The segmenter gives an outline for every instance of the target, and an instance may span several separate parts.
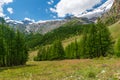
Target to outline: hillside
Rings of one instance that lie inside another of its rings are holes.
[[[32,34],[26,35],[26,40],[27,40],[26,44],[27,44],[29,48],[33,48],[37,46],[47,45],[51,44],[55,41],[59,39],[59,40],[63,41],[76,36],[80,36],[84,31],[85,28],[88,28],[89,30],[89,25],[91,24],[87,24],[83,25],[79,24],[79,21],[75,21],[77,20],[73,21],[67,23],[62,26],[60,26],[60,27],[49,32],[43,35],[39,34]]]
[[[120,21],[116,22],[116,23],[109,26],[110,31],[112,36],[114,39],[118,39],[120,36]]]
[[[93,21],[87,18],[83,18],[72,17],[61,20],[56,20],[44,21],[36,22],[28,20],[21,21],[9,20],[11,19],[6,20],[7,24],[11,25],[16,31],[17,29],[24,33],[25,37],[25,38],[19,35],[22,33],[16,32],[13,29],[11,33],[8,28],[8,31],[2,31],[4,26],[4,23],[2,23],[1,31],[1,38],[4,40],[0,40],[2,44],[0,49],[2,54],[0,56],[0,64],[2,64],[0,68],[0,80],[8,80],[6,79],[19,80],[23,79],[28,80],[77,80],[75,79],[82,80],[94,80],[98,79],[103,80],[110,80],[119,79],[120,74],[119,69],[120,66],[119,61],[120,59],[118,58],[120,54],[119,53],[119,48],[113,49],[113,43],[110,36],[109,31],[106,26],[102,23],[93,24],[94,21]],[[120,17],[119,10],[119,3],[120,1],[116,0],[115,1],[113,5],[113,6],[109,12],[104,14],[101,18],[101,20],[106,23],[104,24],[111,25],[109,28],[113,38],[113,40],[118,38],[120,34],[120,30],[119,25],[120,27],[119,15]],[[30,50],[35,48],[38,47],[36,51],[27,51]],[[19,66],[17,66],[17,63],[19,63]],[[120,44],[116,45],[119,47]],[[9,38],[11,39],[9,42]],[[7,33],[10,32],[9,34]],[[7,34],[8,36],[6,37]],[[26,39],[26,44],[25,42]],[[18,61],[20,62],[15,62]],[[13,67],[8,67],[11,66]]]
[[[86,24],[93,23],[96,19],[95,17],[93,21],[93,19],[89,19],[84,17],[71,17],[67,18],[67,17],[64,19],[59,19],[53,20],[37,21],[37,22],[30,20],[26,19],[22,21],[13,20],[9,18],[7,18],[5,19],[6,23],[12,27],[16,30],[18,29],[19,30],[24,33],[29,34],[31,33],[36,34],[36,33],[45,34],[48,32],[50,32],[50,31],[58,28],[69,23],[70,24],[74,25],[75,24]]]
[[[106,24],[109,25],[111,25],[115,23],[120,20],[120,0],[114,0],[114,2],[112,8],[110,9],[111,10],[104,14],[103,15],[100,20]]]
[[[28,47],[33,48],[37,46],[50,44],[58,38],[56,37],[60,38],[61,36],[61,40],[66,38],[66,36],[70,37],[72,33],[73,35],[75,33],[76,35],[76,32],[73,32],[73,29],[75,29],[75,27],[68,28],[68,26],[64,27],[60,27],[56,29],[54,29],[54,30],[43,35],[39,34],[30,34],[26,36],[27,42]],[[65,35],[68,34],[70,35]]]

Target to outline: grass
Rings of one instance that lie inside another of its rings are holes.
[[[80,34],[79,36],[75,36],[64,40],[62,42],[64,48],[73,42],[75,42],[75,40],[79,41],[81,37]]]
[[[36,57],[39,50],[34,50],[36,51],[30,51],[29,54],[29,61],[33,61],[33,57],[34,59],[35,55]]]
[[[111,33],[112,38],[115,40],[119,38],[120,36],[120,21],[119,21],[114,24],[110,26],[108,26]],[[68,38],[62,41],[64,47],[68,46],[70,43],[75,42],[75,38],[78,42],[80,40],[82,36],[80,35],[76,36],[73,36],[75,37]]]
[[[115,59],[113,58],[109,59],[103,58],[101,59],[87,59],[75,60],[71,60],[53,61],[42,61],[40,62],[28,61],[26,65],[22,66],[8,67],[4,68],[0,68],[0,80],[118,80],[118,79],[120,76],[120,59]]]
[[[33,57],[37,55],[38,50],[30,52],[29,61],[25,64],[27,65],[22,66],[6,67],[0,67],[0,80],[120,80],[120,58],[108,58],[90,59],[82,59],[78,60],[78,59],[73,60],[69,60],[53,61],[45,61],[37,62],[33,61]],[[120,22],[118,22],[110,26],[109,27],[110,30],[114,39],[117,39],[119,37],[120,33]],[[65,40],[62,42],[64,46],[65,47],[72,42],[74,42],[76,38],[78,41],[80,38],[80,36],[76,36]]]
[[[113,34],[111,34],[114,40],[115,39],[116,39],[120,37],[120,21],[118,21],[118,22],[110,26],[109,25],[110,32]]]

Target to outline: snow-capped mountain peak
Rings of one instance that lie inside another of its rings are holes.
[[[14,20],[13,20],[8,17],[5,18],[6,23],[19,24],[23,24],[23,22],[22,21]]]
[[[95,17],[99,17],[104,13],[110,10],[114,2],[114,0],[109,0],[107,1],[99,7],[95,9],[93,9],[93,10],[89,12],[85,11],[85,12],[79,15],[79,17],[85,17],[90,18]]]

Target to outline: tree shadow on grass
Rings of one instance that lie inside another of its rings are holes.
[[[4,70],[17,69],[23,68],[37,66],[34,64],[30,64],[28,65],[22,65],[9,67],[0,67],[0,72],[4,71]]]

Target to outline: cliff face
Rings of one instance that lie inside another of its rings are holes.
[[[117,19],[119,17],[120,19],[120,0],[114,0],[114,1],[113,5],[111,9],[108,13],[110,15],[116,16]]]
[[[112,8],[110,9],[111,10],[104,14],[103,15],[100,19],[101,21],[107,25],[110,25],[118,21],[119,19],[120,21],[120,0],[114,0],[114,2]]]

